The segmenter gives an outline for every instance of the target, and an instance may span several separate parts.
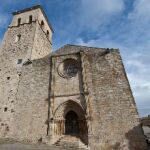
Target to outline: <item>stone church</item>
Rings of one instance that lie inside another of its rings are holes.
[[[66,45],[55,51],[52,51],[52,39],[53,29],[40,5],[22,10],[13,13],[13,19],[6,32],[0,48],[0,139],[11,139],[24,142],[36,143],[40,142],[50,144],[56,144],[68,136],[67,142],[69,143],[73,137],[80,140],[88,149],[93,150],[147,150],[146,144],[139,120],[137,109],[129,84],[122,61],[120,54],[118,49],[110,49],[91,47],[72,45]]]

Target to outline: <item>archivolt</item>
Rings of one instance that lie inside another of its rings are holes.
[[[57,120],[64,119],[66,115],[69,111],[73,111],[78,115],[79,119],[81,119],[85,118],[85,112],[82,106],[78,103],[72,100],[69,100],[59,105],[56,110],[54,114],[54,119],[59,119]]]

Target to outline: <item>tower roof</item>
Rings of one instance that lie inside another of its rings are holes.
[[[20,14],[25,12],[30,11],[37,9],[40,9],[42,12],[49,26],[53,33],[54,31],[51,24],[50,23],[48,19],[44,10],[41,5],[36,5],[28,8],[27,8],[17,11],[16,11],[11,14],[15,15]]]

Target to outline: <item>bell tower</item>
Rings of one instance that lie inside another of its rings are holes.
[[[47,56],[51,53],[52,45],[52,36],[53,30],[41,6],[37,5],[29,8],[14,12],[13,13],[13,18],[11,23],[8,27],[3,39],[0,52],[0,112],[1,116],[0,119],[2,126],[0,126],[0,138],[10,137],[14,137],[13,132],[14,134],[14,127],[16,127],[16,121],[18,117],[15,118],[16,114],[20,111],[18,110],[21,106],[25,106],[26,103],[30,101],[28,97],[27,102],[24,102],[21,98],[17,98],[17,95],[22,95],[18,92],[19,90],[23,91],[22,98],[24,98],[24,87],[29,80],[29,84],[31,80],[35,80],[34,78],[36,74],[30,77],[30,72],[33,72],[37,68],[39,69],[40,67],[32,68],[36,65],[33,65],[36,61],[38,65],[40,61],[42,59],[48,58]],[[41,80],[44,80],[42,74],[46,70],[47,74],[45,75],[47,86],[48,82],[48,69],[44,66],[43,68],[45,69],[41,74]],[[26,92],[30,98],[29,93],[33,93],[31,88],[33,85],[28,85],[27,88],[30,91]],[[23,71],[29,68],[27,67],[31,67],[24,73]],[[16,104],[22,101],[22,104]],[[39,88],[39,85],[34,86]],[[24,81],[26,84],[21,83]],[[19,117],[22,118],[22,116]],[[38,83],[40,82],[35,82]],[[25,109],[20,109],[23,110]]]
[[[9,59],[13,54],[13,59],[16,60],[20,64],[22,59],[22,63],[29,59],[30,60],[39,59],[46,56],[47,55],[51,52],[52,40],[52,36],[53,30],[41,6],[37,5],[30,8],[24,9],[19,11],[13,12],[13,16],[14,16],[10,25],[9,24],[8,30],[5,35],[2,45],[2,53],[6,53],[9,55]]]

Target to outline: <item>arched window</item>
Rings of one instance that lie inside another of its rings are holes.
[[[15,42],[17,42],[21,40],[21,34],[18,34],[15,39]]]
[[[41,28],[44,29],[44,23],[42,19],[41,24]]]

